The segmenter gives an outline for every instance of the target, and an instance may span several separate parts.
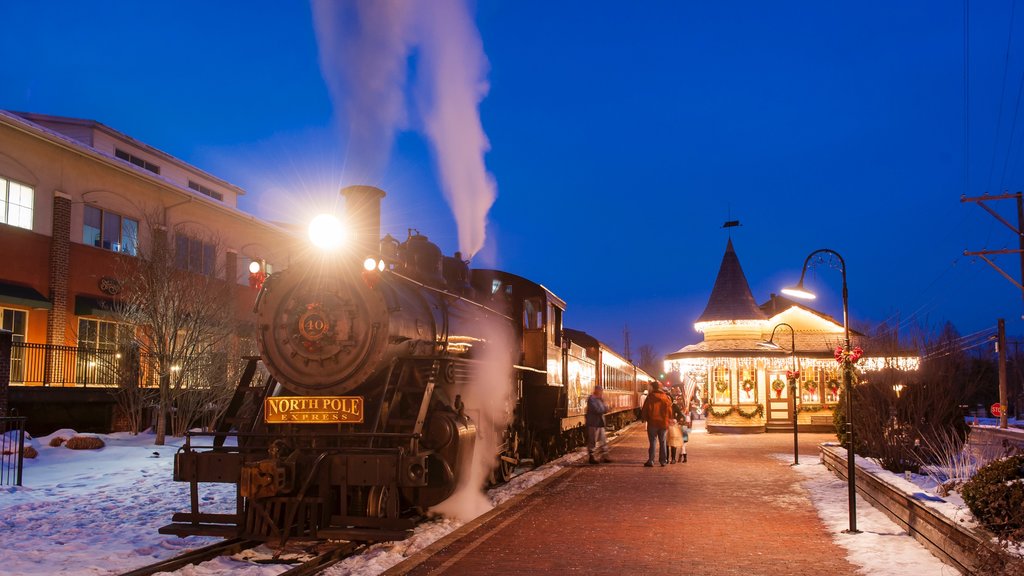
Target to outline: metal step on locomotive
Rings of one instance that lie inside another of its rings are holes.
[[[586,332],[563,329],[564,301],[540,284],[504,271],[473,269],[458,256],[446,257],[427,237],[411,231],[404,243],[380,234],[380,204],[385,192],[367,185],[344,188],[350,229],[358,232],[345,252],[316,254],[266,278],[254,305],[259,356],[249,359],[226,414],[211,433],[190,433],[175,458],[174,480],[190,483],[190,506],[159,531],[166,534],[233,537],[282,542],[290,538],[373,541],[403,539],[428,510],[448,498],[462,483],[480,491],[485,483],[505,482],[525,459],[537,466],[583,444],[585,400],[595,384],[604,385],[610,425],[620,427],[634,419],[640,396],[653,379]],[[201,490],[211,482],[237,485],[237,505],[232,513],[203,511]],[[487,477],[472,475],[472,460],[483,461]]]

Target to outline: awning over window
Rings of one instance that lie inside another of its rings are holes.
[[[108,299],[79,295],[75,297],[75,314],[79,316],[87,316],[114,317],[116,314],[113,301]]]
[[[7,283],[0,282],[0,303],[4,303],[28,307],[36,309],[51,309],[52,305],[50,301],[40,293],[31,287]]]

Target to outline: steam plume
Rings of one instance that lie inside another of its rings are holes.
[[[397,131],[408,127],[410,113],[406,100],[406,81],[410,56],[417,50],[419,58],[413,81],[420,122],[431,145],[443,189],[458,224],[460,250],[467,255],[476,254],[484,244],[487,214],[496,197],[495,185],[483,162],[489,145],[479,117],[478,105],[489,89],[485,78],[488,66],[480,38],[465,0],[431,0],[427,2],[401,2],[393,0],[355,0],[348,2],[313,0],[313,11],[322,67],[334,101],[349,130],[347,173],[365,184],[379,181]]]
[[[333,100],[349,131],[347,171],[355,182],[374,183],[387,162],[396,131],[404,127],[407,122],[404,88],[410,42],[410,21],[413,3],[388,0],[356,0],[345,2],[330,0],[312,0],[315,33],[320,49],[320,65]]]

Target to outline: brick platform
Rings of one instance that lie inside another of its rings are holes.
[[[689,462],[644,468],[647,445],[644,425],[634,425],[618,438],[610,453],[615,462],[595,466],[583,463],[572,466],[438,542],[385,573],[390,575],[465,574],[507,575],[550,574],[621,575],[625,574],[736,575],[854,575],[856,568],[845,560],[845,551],[832,543],[805,491],[798,484],[798,474],[773,454],[793,454],[791,434],[727,435],[692,434],[688,446]],[[800,434],[801,463],[818,462],[817,444],[835,439],[827,434]]]

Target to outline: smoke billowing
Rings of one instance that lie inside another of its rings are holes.
[[[429,139],[445,196],[451,207],[458,226],[460,251],[467,257],[477,253],[484,244],[487,213],[496,198],[495,184],[485,168],[484,155],[490,148],[480,120],[478,106],[488,90],[486,75],[488,65],[480,37],[465,0],[433,0],[421,2],[390,0],[355,0],[344,2],[313,0],[312,6],[322,69],[338,111],[349,133],[345,169],[349,179],[370,185],[380,180],[397,132],[415,126]],[[417,57],[415,69],[409,65],[413,56]]]
[[[460,392],[468,414],[477,426],[477,436],[472,461],[465,463],[455,493],[443,502],[431,508],[431,512],[437,513],[463,521],[468,521],[491,509],[492,505],[484,495],[483,490],[496,463],[497,448],[504,432],[511,422],[514,397],[512,385],[512,365],[513,335],[508,325],[494,317],[485,321],[484,330],[487,343],[478,359],[483,361],[475,366],[470,383]]]

